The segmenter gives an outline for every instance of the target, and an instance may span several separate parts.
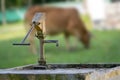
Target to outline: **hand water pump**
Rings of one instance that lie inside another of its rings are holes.
[[[38,38],[40,45],[40,56],[38,61],[39,65],[46,65],[46,61],[44,55],[44,43],[56,43],[56,46],[58,46],[58,40],[44,40],[46,33],[45,20],[45,14],[43,13],[36,13],[33,18],[32,21],[31,29],[30,29],[24,38],[21,42],[22,43],[13,43],[13,45],[30,45],[30,43],[25,43],[25,41],[31,33],[34,28],[36,29],[36,34],[34,35]]]

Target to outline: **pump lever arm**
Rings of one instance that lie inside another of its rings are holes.
[[[21,42],[22,43],[13,43],[13,45],[30,45],[30,43],[25,43],[25,41],[30,34],[34,28],[34,24],[32,24],[32,26],[30,30],[28,32],[24,38]]]

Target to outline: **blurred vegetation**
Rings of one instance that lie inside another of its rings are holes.
[[[33,5],[37,5],[36,4],[40,5],[48,3],[51,3],[56,2],[54,3],[59,2],[63,2],[63,3],[59,4],[60,5],[64,5],[64,3],[64,2],[65,1],[75,1],[75,0],[3,0],[0,2],[4,4],[0,4],[1,8],[0,9],[0,24],[3,24],[4,26],[4,24],[18,21],[23,20],[24,15],[26,11],[28,8],[29,7]],[[56,4],[57,7],[58,4]]]
[[[86,27],[88,30],[92,30],[93,29],[92,24],[90,18],[90,16],[88,15],[81,15],[81,17],[86,26]]]
[[[6,6],[6,8],[26,7],[25,6],[28,6],[30,0],[5,0],[5,6]],[[31,3],[32,5],[35,5],[35,4],[44,4],[44,3],[50,3],[50,2],[60,2],[60,1],[66,1],[66,0],[31,0]],[[1,4],[0,5],[1,6]],[[72,0],[71,0],[72,1]],[[74,1],[74,0],[73,1]],[[1,9],[1,8],[0,9]]]

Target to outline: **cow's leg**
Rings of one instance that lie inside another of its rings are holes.
[[[37,53],[36,47],[35,47],[34,34],[30,33],[32,34],[29,36],[30,47],[30,51],[35,54]]]
[[[69,39],[70,35],[68,33],[64,33],[66,45],[66,49],[70,51],[71,49]]]
[[[30,52],[34,53],[35,55],[37,52],[35,45],[34,38],[35,33],[35,29],[33,29],[33,30],[30,34],[28,38],[30,43]],[[24,25],[27,32],[28,32],[31,26],[26,22],[25,21]]]

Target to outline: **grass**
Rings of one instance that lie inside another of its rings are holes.
[[[116,30],[112,30],[110,31],[91,31],[94,36],[92,37],[91,44],[91,48],[87,50],[83,48],[82,44],[78,42],[72,37],[70,40],[71,45],[76,45],[75,51],[67,51],[65,47],[65,43],[63,35],[61,34],[57,36],[52,37],[48,36],[47,39],[55,39],[59,40],[60,46],[58,47],[55,46],[55,44],[46,44],[45,47],[45,51],[47,63],[109,63],[120,62],[120,45],[119,40],[120,42],[120,36],[119,38],[120,31]],[[29,47],[27,46],[13,46],[12,43],[16,42],[20,42],[23,38],[25,35],[25,31],[23,26],[22,23],[18,23],[16,24],[11,24],[4,26],[0,26],[0,68],[8,68],[13,67],[30,64],[34,64],[37,63],[38,58],[38,54],[33,54],[29,51]],[[37,48],[38,48],[38,43],[35,39]]]
[[[25,31],[23,27],[21,26],[24,26],[20,23],[15,23],[17,24],[9,24],[5,26],[0,26],[0,68],[14,67],[15,66],[27,64],[32,62],[34,58],[34,62],[35,60],[36,59],[32,56],[36,56],[34,55],[30,53],[30,54],[25,54],[30,52],[26,52],[26,50],[29,48],[27,47],[16,47],[11,44],[15,42],[19,42],[23,39],[21,38],[24,37],[25,33]]]

